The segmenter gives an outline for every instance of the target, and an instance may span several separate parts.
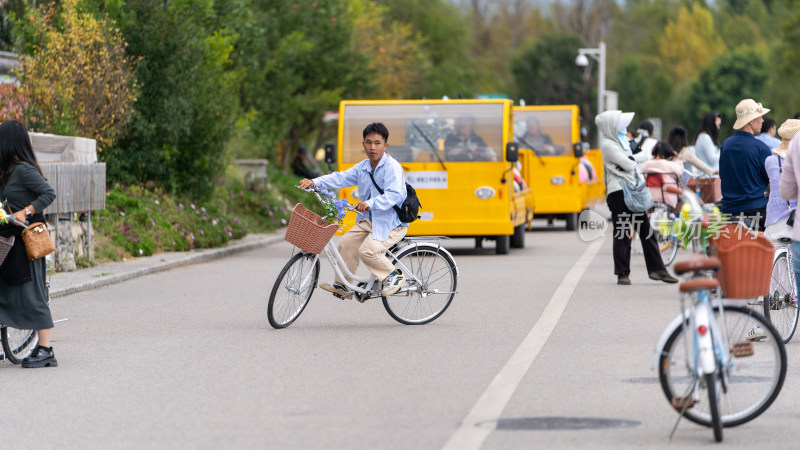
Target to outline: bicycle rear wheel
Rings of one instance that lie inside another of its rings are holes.
[[[787,252],[783,250],[774,261],[770,285],[769,297],[765,298],[763,302],[764,315],[774,326],[786,344],[790,341],[796,329],[800,312],[797,302],[797,290],[791,265]]]
[[[722,424],[726,427],[740,425],[753,419],[765,411],[776,398],[782,387],[786,374],[786,354],[782,339],[772,325],[756,312],[745,307],[724,306],[724,324],[718,307],[714,307],[717,324],[726,330],[730,348],[723,349],[728,364],[720,369],[723,385],[720,402]],[[685,399],[691,396],[698,400],[706,396],[694,391],[698,388],[703,389],[707,387],[699,379],[694,369],[693,335],[687,324],[675,329],[661,351],[658,370],[663,392],[671,403],[678,399]],[[686,418],[701,425],[712,426],[712,417],[709,405],[701,401],[686,409],[684,414]],[[757,342],[746,341],[746,336],[755,324],[762,328],[767,338]]]
[[[398,260],[411,273],[406,273],[406,282],[396,294],[382,297],[384,306],[389,315],[399,322],[407,325],[426,324],[441,316],[449,306],[456,292],[457,280],[457,270],[455,262],[449,252],[434,244],[423,243],[409,245],[398,253],[394,262],[395,266],[399,267]]]
[[[31,354],[38,344],[38,334],[36,330],[22,330],[10,327],[4,326],[0,330],[0,339],[2,339],[2,345],[6,358],[11,362],[15,364],[19,364],[27,357]]]
[[[268,306],[268,321],[275,329],[287,327],[297,319],[307,305],[314,290],[317,285],[320,268],[319,260],[314,254],[304,253],[296,253],[286,264],[277,278],[270,294]]]
[[[673,219],[671,219],[668,205],[662,204],[658,204],[649,216],[650,224],[659,246],[662,258],[665,266],[669,266],[675,259],[677,252],[680,247],[680,241],[674,236]]]

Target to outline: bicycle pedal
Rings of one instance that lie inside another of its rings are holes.
[[[752,356],[754,353],[754,347],[752,342],[741,341],[743,342],[737,342],[733,344],[732,354],[736,357],[743,357]]]
[[[689,396],[683,398],[677,397],[673,397],[671,401],[672,407],[678,412],[682,412],[694,406],[695,402],[694,396],[690,394]]]

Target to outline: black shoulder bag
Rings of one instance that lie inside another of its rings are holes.
[[[410,223],[419,218],[418,213],[420,205],[421,206],[415,190],[412,186],[405,182],[406,190],[406,197],[402,204],[399,207],[395,205],[393,207],[397,213],[400,220],[404,223]],[[374,185],[378,190],[381,195],[383,195],[384,191],[380,186],[378,186],[371,172],[369,172],[370,177]]]

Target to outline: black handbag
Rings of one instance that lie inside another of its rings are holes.
[[[407,183],[405,183],[406,189],[406,197],[401,206],[394,205],[393,207],[397,213],[401,222],[406,223],[410,223],[419,218],[418,213],[421,204],[414,188]],[[380,186],[378,186],[372,174],[369,173],[371,179],[374,185],[378,190],[381,195],[385,192]]]

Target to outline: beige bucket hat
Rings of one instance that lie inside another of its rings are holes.
[[[778,130],[778,134],[782,139],[782,143],[776,148],[772,151],[781,157],[785,157],[787,152],[789,143],[800,129],[800,120],[796,119],[788,119],[782,124]]]
[[[770,110],[763,107],[761,103],[757,103],[751,99],[744,99],[738,103],[735,109],[736,113],[737,119],[733,126],[733,130],[740,130],[748,123],[753,120],[770,112]],[[760,130],[756,131],[760,133]]]

